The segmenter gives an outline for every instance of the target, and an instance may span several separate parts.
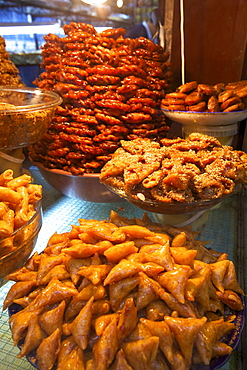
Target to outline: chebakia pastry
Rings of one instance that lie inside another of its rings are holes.
[[[89,24],[71,22],[63,26],[65,37],[50,34],[43,36],[46,42],[42,48],[42,66],[45,71],[33,82],[41,89],[52,90],[59,94],[63,99],[62,107],[58,107],[47,132],[41,141],[30,147],[29,152],[33,161],[40,162],[47,168],[64,170],[76,175],[87,173],[99,172],[101,168],[119,146],[122,139],[131,140],[137,137],[148,137],[152,139],[165,137],[169,128],[165,120],[165,116],[160,109],[161,99],[165,97],[165,93],[170,91],[173,76],[171,65],[168,61],[169,55],[161,46],[143,37],[136,39],[125,38],[125,30],[121,28],[105,30],[99,33]]]
[[[127,219],[112,211],[108,220],[101,221],[80,219],[78,225],[72,225],[71,230],[60,234],[56,233],[51,236],[42,254],[35,253],[23,267],[8,275],[8,279],[15,282],[9,291],[4,302],[4,310],[14,303],[20,304],[21,310],[11,316],[9,320],[14,344],[23,341],[18,357],[28,355],[31,351],[35,351],[36,364],[40,370],[51,369],[98,369],[102,370],[127,369],[189,369],[194,364],[202,363],[208,365],[213,358],[228,355],[232,352],[232,346],[223,342],[225,335],[235,330],[234,318],[243,308],[241,297],[243,292],[237,280],[235,267],[226,254],[206,249],[205,242],[195,240],[195,234],[187,229],[179,229],[154,223],[145,214],[143,219]]]

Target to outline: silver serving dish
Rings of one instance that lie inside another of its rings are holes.
[[[48,183],[54,188],[63,194],[69,197],[97,203],[113,203],[122,201],[119,196],[115,194],[99,181],[99,173],[85,174],[82,176],[74,176],[67,172],[62,170],[56,169],[49,169],[45,167],[40,163],[31,161],[39,170],[41,174]]]

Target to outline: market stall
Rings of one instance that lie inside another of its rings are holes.
[[[92,24],[73,20],[62,26],[64,34],[46,33],[40,54],[42,71],[34,80],[35,89],[25,87],[2,42],[3,67],[10,69],[0,72],[5,75],[15,72],[16,86],[1,86],[0,146],[1,164],[16,150],[25,153],[16,171],[10,160],[0,173],[0,308],[0,369],[48,369],[81,368],[106,370],[133,369],[244,370],[247,332],[245,326],[247,277],[244,272],[246,267],[247,158],[244,135],[247,112],[247,84],[245,65],[246,33],[237,31],[236,50],[226,56],[217,43],[201,43],[210,22],[210,31],[218,36],[216,24],[223,0],[213,9],[213,1],[208,1],[204,8],[197,1],[186,2],[160,1],[159,44],[145,38],[128,39],[124,27],[113,27],[98,31]],[[234,38],[239,22],[246,25],[243,4],[240,0],[237,7],[226,7],[229,34]],[[201,38],[192,36],[190,17],[195,17]],[[224,51],[230,40],[225,39],[220,45]],[[13,155],[12,162],[19,162]]]

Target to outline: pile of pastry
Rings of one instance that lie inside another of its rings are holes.
[[[4,85],[4,86],[8,85],[17,86],[25,86],[21,79],[18,68],[15,65],[11,60],[9,54],[6,49],[6,44],[5,40],[1,35],[0,37],[0,85]]]
[[[175,92],[167,93],[164,99],[162,99],[162,108],[169,110],[178,111],[205,112],[232,112],[245,110],[247,106],[247,80],[240,80],[242,81],[232,82],[227,84],[219,83],[214,85],[203,84],[196,81],[191,81],[179,86]]]
[[[42,66],[45,70],[35,82],[39,88],[53,90],[63,97],[63,106],[58,108],[47,133],[43,140],[30,148],[30,155],[33,160],[42,163],[45,167],[62,169],[76,175],[80,175],[86,172],[98,172],[111,155],[119,146],[122,139],[132,140],[137,137],[143,137],[156,138],[165,137],[169,128],[166,124],[164,116],[160,110],[161,100],[170,89],[172,78],[171,65],[167,61],[169,54],[160,46],[145,38],[132,39],[124,38],[125,30],[121,28],[106,30],[98,34],[92,25],[73,22],[64,26],[65,37],[61,37],[51,34],[45,36],[46,43],[42,48]]]
[[[14,251],[26,241],[28,240],[32,233],[32,225],[28,225],[28,223],[36,213],[36,203],[42,199],[42,187],[43,186],[31,183],[31,176],[27,174],[23,174],[17,177],[14,177],[13,170],[8,169],[0,174],[0,263],[2,258]],[[26,229],[23,227],[27,225]],[[1,265],[1,266],[3,270],[3,265]]]
[[[9,291],[4,302],[4,310],[15,302],[21,308],[9,318],[14,345],[22,344],[18,357],[22,357],[31,353],[39,369],[118,369],[190,369],[192,365],[202,363],[208,366],[212,358],[228,355],[232,352],[232,347],[223,340],[228,333],[237,334],[235,323],[237,312],[243,310],[242,296],[243,292],[237,281],[235,267],[226,254],[206,249],[205,242],[195,241],[193,233],[185,229],[178,229],[153,223],[146,215],[141,219],[127,219],[112,211],[108,220],[101,221],[80,219],[78,225],[73,225],[70,231],[52,235],[43,253],[33,255],[23,267],[8,275],[7,278],[15,282]]]
[[[164,138],[160,143],[146,139],[139,138],[132,141],[121,141],[121,145],[101,170],[100,181],[107,186],[124,193],[131,199],[146,201],[154,201],[164,203],[190,203],[215,199],[232,193],[237,183],[247,183],[247,154],[242,151],[235,150],[231,147],[222,145],[217,138],[194,132],[190,134],[187,139],[179,138],[174,139]]]

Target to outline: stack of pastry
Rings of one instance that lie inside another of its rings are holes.
[[[6,50],[6,45],[5,40],[1,35],[0,38],[0,85],[4,85],[4,86],[8,85],[19,86],[24,86],[24,84],[21,79],[18,68],[15,65],[10,59],[9,53]]]
[[[33,160],[42,163],[45,167],[62,169],[76,175],[81,175],[86,172],[99,172],[103,165],[109,160],[110,156],[119,146],[122,139],[132,140],[138,137],[147,137],[151,139],[165,137],[169,128],[166,124],[164,116],[159,108],[162,99],[170,88],[172,76],[169,63],[167,63],[168,55],[162,47],[145,38],[133,39],[124,38],[125,30],[121,28],[106,30],[98,34],[91,25],[73,22],[64,26],[65,38],[50,34],[45,37],[46,43],[42,49],[43,62],[42,66],[45,70],[35,82],[39,88],[54,90],[62,96],[64,101],[63,107],[59,107],[55,116],[43,141],[30,148],[30,155]]]
[[[226,254],[205,248],[205,242],[195,240],[191,231],[153,223],[146,214],[142,219],[125,219],[112,210],[109,220],[100,221],[80,219],[78,225],[73,225],[70,231],[62,234],[55,233],[51,236],[43,253],[35,253],[23,267],[9,274],[6,278],[15,282],[9,291],[4,302],[3,309],[11,308],[14,302],[21,309],[11,316],[10,323],[14,345],[23,343],[18,358],[28,355],[32,359],[36,356],[36,364],[40,370],[54,369],[121,370],[159,369],[169,370],[202,368],[210,368],[211,359],[229,355],[233,352],[229,341],[225,343],[226,335],[237,336],[241,334],[236,319],[243,309],[241,294],[244,294],[237,280],[235,267]]]

